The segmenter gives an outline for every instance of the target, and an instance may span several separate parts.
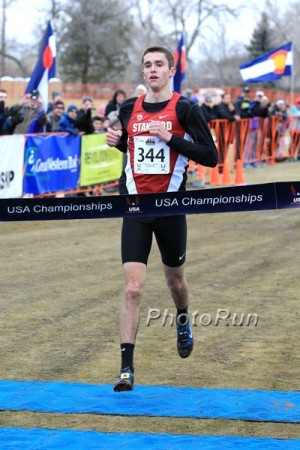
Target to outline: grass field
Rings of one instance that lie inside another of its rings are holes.
[[[170,296],[165,286],[159,254],[155,243],[151,253],[146,289],[142,304],[140,326],[136,348],[135,364],[137,384],[295,391],[299,391],[299,247],[300,210],[292,210],[196,215],[188,216],[189,231],[186,270],[190,291],[190,311],[215,317],[219,309],[226,309],[239,317],[244,313],[258,314],[258,324],[235,326],[230,322],[207,326],[197,320],[194,326],[195,348],[190,358],[181,361],[176,352],[176,328],[167,324],[163,326],[160,319],[146,324],[149,308],[174,311]],[[122,272],[119,253],[121,219],[100,219],[44,222],[0,223],[1,243],[1,317],[1,353],[0,380],[58,380],[100,384],[113,383],[118,372],[120,362],[118,328],[119,310],[122,288]],[[225,435],[288,437],[300,437],[300,424],[263,423],[240,421],[140,417],[138,421],[131,417],[88,415],[48,414],[1,411],[0,416],[0,427],[6,426],[88,429],[103,431],[133,431]],[[300,162],[286,163],[245,171],[246,183],[258,183],[299,180]]]

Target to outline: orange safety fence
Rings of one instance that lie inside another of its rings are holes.
[[[272,116],[267,118],[258,118],[242,119],[239,121],[230,121],[221,119],[213,120],[209,124],[218,152],[218,164],[214,169],[210,169],[210,179],[202,175],[204,182],[213,185],[245,184],[244,168],[258,167],[264,164],[275,164],[286,159],[293,160],[300,157],[300,116],[289,116],[287,120],[282,121],[276,116]],[[197,165],[192,161],[189,167],[193,167],[193,173],[197,173]]]

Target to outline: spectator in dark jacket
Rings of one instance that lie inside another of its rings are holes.
[[[269,105],[267,104],[263,101],[265,96],[264,92],[259,90],[260,91],[256,91],[254,100],[251,102],[250,107],[252,115],[252,117],[267,117],[269,113]]]
[[[62,132],[66,132],[72,135],[77,136],[79,133],[79,131],[75,126],[78,110],[77,106],[73,104],[70,104],[68,108],[66,113],[64,113],[59,122],[58,130],[56,131]]]
[[[82,98],[82,105],[80,109],[78,110],[77,117],[75,122],[75,126],[79,131],[84,133],[87,134],[93,134],[94,132],[92,117],[92,110],[95,109],[93,105],[93,98],[89,96],[86,96]]]
[[[233,101],[232,103],[231,95],[227,93],[223,93],[221,97],[221,102],[214,107],[214,111],[218,119],[226,119],[230,121],[238,120],[239,116],[235,114],[235,107]]]
[[[240,94],[237,98],[235,102],[235,113],[240,116],[244,118],[245,118],[246,112],[250,105],[250,101],[249,96],[250,90],[248,86],[244,86]],[[250,117],[251,113],[250,114],[248,117]],[[243,113],[244,117],[242,115]]]
[[[218,151],[219,159],[219,170],[222,171],[224,162],[226,158],[228,151],[229,144],[233,143],[234,135],[234,129],[235,121],[240,121],[240,116],[235,114],[235,107],[230,94],[224,93],[221,97],[221,102],[214,107],[214,111],[216,115],[217,119],[223,119],[219,126],[218,145],[219,153]]]
[[[6,106],[6,102],[8,95],[7,91],[4,89],[0,89],[0,135],[12,134],[15,128],[18,123],[22,122],[23,117],[18,113],[22,106],[18,105],[11,107]]]
[[[112,100],[107,103],[105,110],[105,116],[107,117],[111,112],[119,110],[120,106],[126,98],[126,93],[125,91],[121,89],[117,89],[114,93]]]
[[[51,96],[52,102],[49,102],[47,112],[48,113],[52,112],[54,108],[54,104],[59,101],[63,101],[62,93],[59,91],[53,91],[51,94]]]
[[[239,116],[243,119],[252,117],[252,112],[250,107],[251,103],[251,101],[249,95],[250,90],[248,86],[244,86],[241,93],[237,98],[235,102],[235,114]]]
[[[216,119],[217,118],[213,105],[213,100],[211,96],[207,95],[206,97],[205,95],[204,101],[200,106],[200,108],[202,111],[207,122],[208,123],[212,120]]]
[[[55,102],[53,106],[53,110],[47,115],[47,132],[54,132],[58,131],[59,126],[59,122],[62,117],[64,113],[65,107],[64,103],[60,100],[56,102]]]

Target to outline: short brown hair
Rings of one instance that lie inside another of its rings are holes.
[[[163,47],[157,46],[152,46],[154,47],[150,47],[145,50],[142,57],[142,65],[144,62],[144,58],[146,54],[150,53],[159,52],[164,54],[165,55],[169,65],[170,70],[173,66],[174,68],[174,57],[172,53],[167,49]]]

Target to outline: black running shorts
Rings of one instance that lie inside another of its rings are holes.
[[[122,236],[121,250],[122,254],[122,263],[131,262],[139,262],[147,264],[152,244],[153,233],[154,233],[160,252],[163,264],[172,267],[179,267],[185,262],[186,252],[187,234],[186,215],[179,215],[177,216],[156,217],[144,218],[132,217],[123,219]]]

